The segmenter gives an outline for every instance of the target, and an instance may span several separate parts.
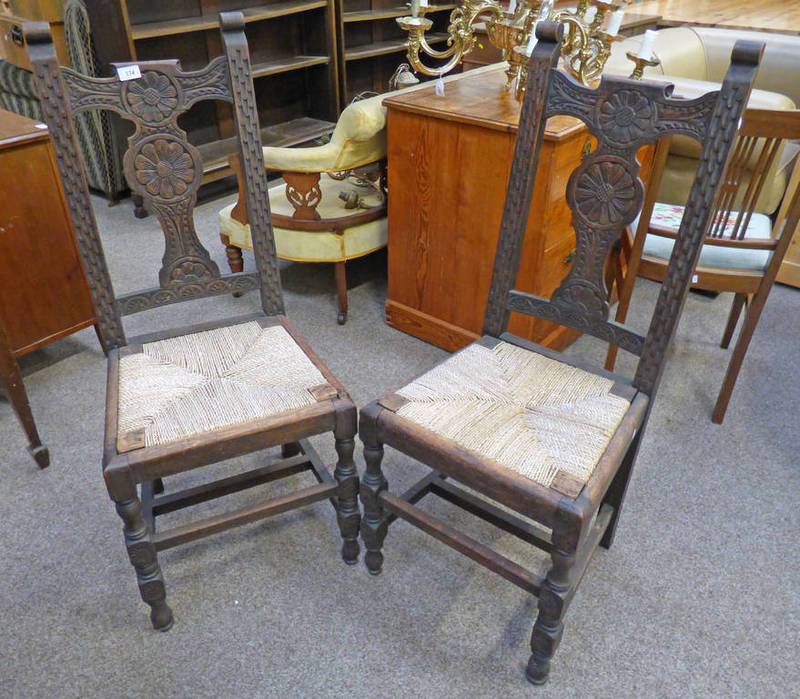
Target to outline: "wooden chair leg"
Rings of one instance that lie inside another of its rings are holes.
[[[50,462],[48,448],[43,445],[37,430],[19,367],[16,359],[10,350],[4,331],[0,327],[0,385],[4,390],[21,424],[29,442],[28,451],[33,457],[40,469],[46,468]]]
[[[563,620],[571,594],[572,577],[571,572],[576,560],[575,551],[564,550],[559,547],[558,534],[554,528],[553,535],[554,548],[551,555],[552,565],[542,586],[538,601],[538,615],[533,628],[530,645],[531,653],[526,670],[526,677],[533,684],[544,684],[549,674],[551,660],[562,638],[564,626]]]
[[[337,519],[343,541],[342,550],[342,559],[349,565],[357,564],[359,549],[358,537],[360,520],[360,512],[358,504],[359,480],[353,456],[355,445],[356,423],[356,410],[354,406],[345,412],[337,413],[337,422],[335,432],[335,447],[338,457],[333,476],[337,482],[337,494],[336,501]]]
[[[724,349],[727,349],[731,340],[740,316],[742,308],[746,305],[747,299],[747,294],[741,293],[735,293],[734,298],[720,347]]]
[[[123,521],[123,530],[125,543],[130,562],[134,567],[142,600],[151,607],[150,619],[154,629],[162,631],[168,631],[173,625],[173,614],[166,602],[166,590],[151,532],[143,516],[143,508],[131,478],[125,474],[112,474],[105,472],[106,482],[110,497],[114,501],[117,512]]]
[[[131,195],[134,206],[134,216],[140,219],[144,218],[148,216],[148,212],[144,205],[143,197],[139,194],[134,193]]]
[[[243,271],[243,259],[242,250],[240,247],[230,244],[227,240],[227,235],[222,238],[226,248],[226,253],[230,270],[233,273],[239,273]]]
[[[609,549],[613,543],[616,529],[630,478],[631,472],[636,459],[641,439],[641,430],[635,436],[616,474],[603,499],[603,504],[609,504],[614,510],[608,525],[600,542],[600,546]]]
[[[281,446],[281,454],[282,458],[288,458],[296,455],[301,452],[301,445],[297,442],[291,442]]]
[[[338,298],[338,312],[337,321],[340,325],[346,322],[348,310],[346,271],[346,261],[339,261],[334,264]]]
[[[360,483],[360,496],[364,511],[361,523],[361,535],[366,551],[364,560],[369,573],[375,575],[380,574],[383,562],[382,545],[388,529],[387,517],[380,498],[381,494],[389,486],[381,470],[381,463],[383,456],[383,445],[377,438],[377,418],[382,409],[373,405],[361,410],[359,436],[364,445],[364,454],[366,469]]]
[[[742,328],[734,348],[717,401],[712,414],[712,423],[722,424],[730,398],[746,353],[772,285],[765,290],[760,290],[754,296],[746,311]]]

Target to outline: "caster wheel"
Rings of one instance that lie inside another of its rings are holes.
[[[347,317],[347,312],[339,312],[337,316],[337,322],[339,325],[343,325],[346,323]]]

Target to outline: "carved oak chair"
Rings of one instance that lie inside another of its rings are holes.
[[[90,279],[100,322],[101,341],[109,356],[103,476],[123,523],[125,544],[136,574],[142,599],[151,607],[151,621],[155,629],[166,630],[174,623],[157,557],[157,551],[324,499],[333,499],[344,541],[341,555],[352,564],[358,556],[358,480],[353,458],[357,411],[346,392],[285,317],[272,233],[248,50],[242,13],[221,13],[223,54],[199,71],[183,72],[177,61],[139,62],[141,78],[125,81],[114,78],[93,79],[58,67],[47,24],[28,24],[27,34],[45,119],[50,127],[73,221]],[[92,108],[110,109],[136,124],[124,162],[129,185],[147,200],[165,232],[165,250],[156,288],[114,297],[72,127],[72,113]],[[201,157],[177,122],[178,117],[201,99],[232,102],[255,251],[256,273],[222,276],[194,231],[193,210],[202,175]],[[263,313],[126,340],[120,317],[172,303],[259,288]],[[155,532],[155,516],[308,470],[318,482],[299,491],[165,531]],[[202,486],[154,497],[165,488],[162,479],[191,469],[282,444],[282,457],[274,463]],[[338,459],[333,478],[305,439],[311,435],[333,431]]]
[[[388,238],[385,186],[386,148],[386,115],[381,103],[383,97],[379,95],[350,104],[341,114],[329,143],[309,148],[279,147],[263,147],[265,169],[280,172],[284,182],[273,185],[268,189],[278,258],[303,262],[334,263],[338,300],[338,323],[345,324],[348,311],[346,261],[367,255],[386,246]],[[239,177],[239,198],[237,202],[222,209],[219,214],[221,241],[225,244],[231,271],[242,271],[242,249],[252,249],[244,191]],[[233,159],[232,165],[239,175],[238,160]],[[350,177],[351,173],[364,173],[359,177]]]
[[[725,174],[724,183],[715,202],[712,225],[706,237],[692,281],[692,288],[734,293],[733,303],[721,343],[722,348],[728,347],[742,311],[746,309],[743,323],[712,414],[712,422],[722,423],[738,374],[759,319],[800,218],[800,157],[796,161],[774,221],[757,210],[765,188],[769,188],[779,156],[789,141],[800,139],[800,110],[773,110],[747,109],[743,118],[739,138]],[[654,176],[655,187],[648,188],[641,214],[631,227],[636,231],[631,248],[624,280],[619,285],[619,303],[615,317],[618,322],[625,322],[637,275],[660,281],[664,280],[670,255],[685,207],[656,202],[656,196],[670,142],[666,138],[657,149]],[[609,347],[606,368],[613,371],[616,357],[616,346]]]
[[[483,337],[413,381],[362,409],[360,423],[366,466],[361,482],[362,530],[368,572],[378,574],[383,564],[382,546],[390,521],[402,518],[531,593],[539,599],[526,674],[531,683],[544,683],[563,631],[565,611],[597,545],[611,546],[627,485],[688,288],[728,152],[760,58],[761,45],[743,42],[733,51],[733,61],[720,91],[691,101],[672,100],[668,87],[605,76],[597,89],[587,88],[556,68],[561,30],[553,23],[538,24],[538,42],[532,56],[485,317]],[[610,248],[640,210],[643,194],[636,153],[643,146],[673,132],[688,135],[703,143],[703,155],[662,290],[646,336],[610,320],[603,271]],[[583,120],[598,143],[571,175],[566,193],[577,238],[574,266],[548,301],[514,289],[546,119],[559,113]],[[632,380],[538,346],[505,332],[511,311],[542,317],[624,347],[641,358]],[[427,493],[437,494],[549,553],[552,567],[542,578],[414,505]],[[385,444],[427,464],[433,471],[400,496],[389,493],[380,465]]]

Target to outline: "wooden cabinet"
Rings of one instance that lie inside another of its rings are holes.
[[[343,100],[347,104],[359,93],[365,91],[381,93],[389,90],[389,81],[397,66],[406,61],[406,49],[407,33],[397,25],[395,18],[412,14],[408,4],[402,0],[337,0],[337,26],[340,51],[340,87]],[[425,16],[435,23],[426,36],[428,43],[441,49],[448,36],[446,32],[451,12],[458,5],[437,0],[430,0],[429,7]],[[429,58],[431,66],[436,64]]]
[[[185,71],[200,68],[222,52],[217,18],[220,11],[241,10],[245,16],[263,144],[283,146],[306,142],[332,131],[339,112],[338,73],[334,26],[334,0],[280,0],[269,2],[254,0],[177,0],[168,3],[151,0],[124,0],[112,3],[104,0],[85,0],[92,27],[109,28],[104,31],[93,31],[99,64],[106,67],[110,62],[178,58]],[[232,114],[229,105],[204,102],[195,106],[181,121],[192,142],[199,147],[204,162],[205,182],[230,174],[227,157],[234,151]]]
[[[56,166],[48,131],[44,125],[10,112],[0,111],[0,386],[4,387],[29,437],[34,454],[41,466],[46,465],[46,451],[39,442],[15,358],[83,328],[96,324],[96,316]]]
[[[515,141],[520,107],[513,94],[503,90],[505,75],[502,67],[477,74],[467,72],[447,84],[444,97],[436,96],[433,86],[387,98],[384,102],[388,109],[388,296],[385,316],[390,325],[453,352],[480,336]],[[576,238],[564,194],[567,180],[590,140],[584,124],[569,117],[554,117],[548,122],[522,255],[517,288],[542,296],[549,296],[570,268]],[[578,332],[538,319],[512,314],[510,331],[550,347],[563,348],[577,337]]]
[[[61,65],[70,65],[69,57],[66,45],[64,23],[64,0],[0,0],[0,57],[21,68],[31,70],[21,26],[26,21],[43,21],[49,23],[58,60]]]

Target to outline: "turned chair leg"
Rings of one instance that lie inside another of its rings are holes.
[[[349,565],[357,564],[359,549],[358,537],[360,520],[360,512],[358,504],[359,481],[357,471],[353,457],[355,446],[356,422],[356,409],[353,407],[345,412],[337,414],[337,423],[335,431],[335,447],[338,458],[334,473],[334,477],[337,483],[337,494],[336,501],[337,519],[343,541],[341,553],[343,560]]]
[[[549,675],[551,660],[562,638],[564,627],[563,619],[575,588],[581,575],[576,575],[577,553],[586,537],[586,527],[590,522],[579,523],[573,520],[569,521],[557,511],[552,533],[551,567],[547,574],[538,598],[538,615],[533,628],[530,645],[531,653],[526,670],[526,677],[532,684],[543,684]]]
[[[241,248],[231,244],[226,244],[226,253],[230,270],[233,273],[239,273],[243,271],[243,257]]]
[[[361,411],[359,435],[364,445],[364,454],[366,469],[360,485],[360,496],[364,511],[361,523],[361,535],[366,551],[364,560],[369,573],[377,576],[381,571],[383,560],[382,547],[388,526],[386,514],[380,497],[381,493],[388,488],[388,484],[381,470],[381,464],[383,456],[383,444],[377,439],[377,416],[382,409],[371,406]]]
[[[148,216],[148,212],[144,205],[144,201],[142,195],[134,193],[131,195],[134,206],[134,216],[140,219],[144,218]]]
[[[106,478],[109,494],[123,523],[123,531],[126,548],[131,563],[134,567],[142,600],[151,607],[150,619],[154,629],[167,632],[172,626],[174,621],[172,611],[166,602],[166,590],[151,533],[143,516],[143,508],[135,487],[129,477],[110,476],[107,472]]]
[[[348,310],[346,271],[346,261],[339,261],[334,263],[338,300],[338,312],[337,321],[340,325],[346,322]]]

